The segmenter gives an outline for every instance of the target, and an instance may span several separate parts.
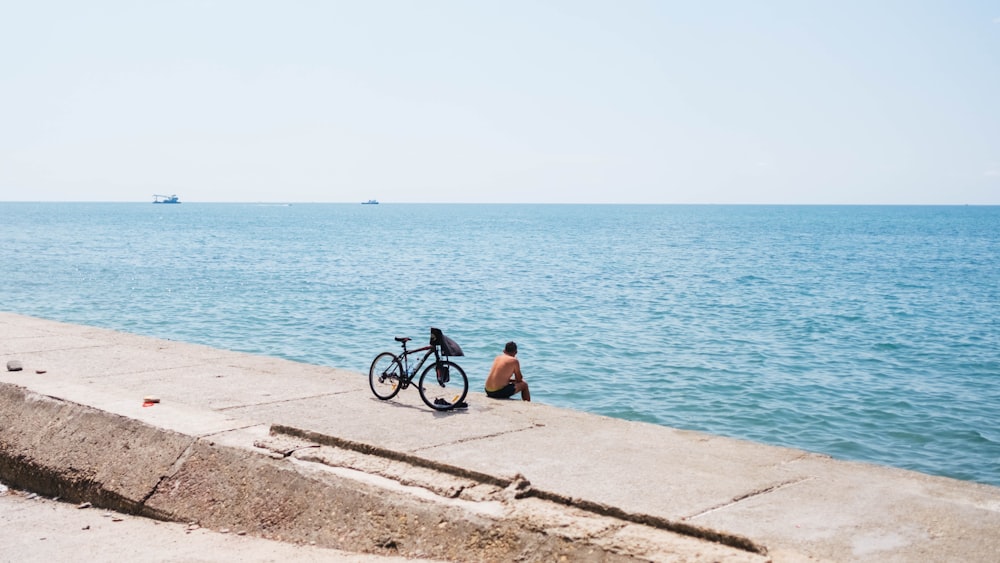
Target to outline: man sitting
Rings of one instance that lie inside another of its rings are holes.
[[[528,384],[523,378],[520,367],[519,361],[516,357],[517,351],[517,345],[512,341],[505,345],[504,352],[495,358],[485,384],[485,390],[488,397],[499,399],[507,399],[520,392],[523,401],[530,401],[530,394]]]

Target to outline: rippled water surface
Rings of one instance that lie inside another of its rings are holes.
[[[475,388],[481,388],[489,363],[507,340],[516,340],[534,398],[542,402],[605,415],[703,431],[1000,485],[1000,207],[703,206],[240,204],[56,204],[0,203],[4,225],[0,232],[0,308],[19,313],[363,371],[378,351],[395,348],[394,335],[426,339],[429,326],[437,326],[461,344],[467,356],[459,359]]]

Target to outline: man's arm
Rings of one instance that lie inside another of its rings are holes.
[[[518,359],[514,358],[512,363],[514,379],[517,382],[523,381],[523,376],[521,372],[519,361]]]

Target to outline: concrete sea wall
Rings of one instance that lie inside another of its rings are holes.
[[[412,389],[385,403],[372,397],[364,374],[15,315],[0,312],[0,365],[19,361],[23,370],[0,372],[0,481],[46,495],[159,519],[174,520],[291,542],[367,553],[461,561],[471,560],[836,561],[995,561],[1000,553],[1000,488],[865,464],[838,461],[819,455],[514,401],[494,401],[471,392],[468,410],[440,413],[426,408]],[[151,393],[161,402],[143,403]]]

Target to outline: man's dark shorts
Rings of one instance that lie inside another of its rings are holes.
[[[511,397],[517,392],[515,386],[514,382],[510,382],[508,385],[503,388],[498,390],[492,391],[487,390],[486,393],[488,397],[498,399],[506,399]]]

